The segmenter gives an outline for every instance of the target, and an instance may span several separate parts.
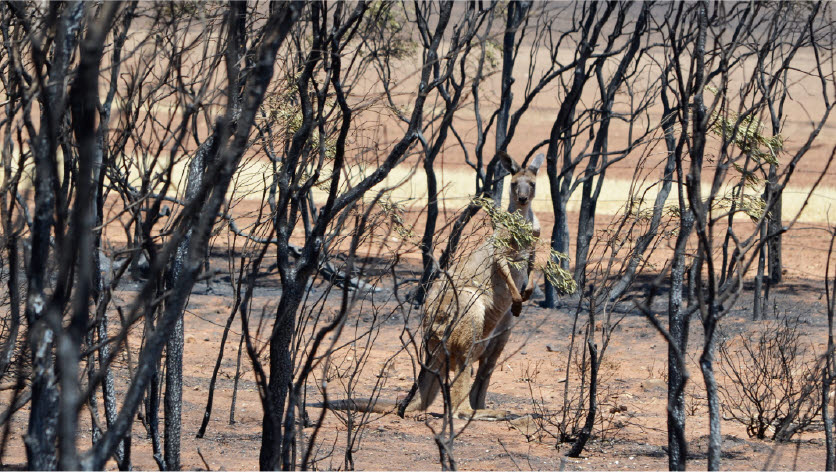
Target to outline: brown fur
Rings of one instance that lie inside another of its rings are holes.
[[[534,257],[534,247],[514,247],[509,254],[497,254],[491,241],[487,241],[465,259],[463,263],[442,275],[429,292],[424,305],[425,357],[413,390],[400,406],[399,414],[426,410],[434,400],[449,370],[451,407],[455,417],[464,419],[495,420],[505,419],[510,415],[506,410],[485,409],[485,396],[491,375],[510,334],[511,315],[519,316],[523,303],[531,296],[534,285],[530,283]],[[502,151],[499,156],[504,166],[512,173],[509,212],[519,211],[534,228],[535,235],[539,235],[540,225],[530,207],[535,195],[536,173],[543,160],[542,154],[537,156],[527,168],[522,168]],[[357,399],[329,403],[330,408],[385,412],[395,408],[392,402],[374,402]],[[479,365],[474,384],[471,373],[471,366],[478,359]],[[508,263],[509,259],[513,261],[528,261],[521,269]]]

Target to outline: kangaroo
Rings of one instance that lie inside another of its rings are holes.
[[[448,372],[452,370],[450,394],[452,412],[455,418],[481,420],[501,420],[509,418],[511,412],[485,408],[485,398],[491,375],[510,335],[511,316],[519,316],[524,302],[530,298],[534,287],[532,276],[535,253],[535,247],[518,247],[512,242],[509,250],[499,253],[492,240],[487,240],[457,267],[442,276],[430,290],[424,304],[425,356],[417,379],[409,395],[398,405],[398,413],[402,418],[406,412],[426,411],[440,391],[440,382]],[[506,152],[499,152],[500,163],[512,174],[508,212],[519,212],[532,227],[536,237],[540,235],[540,225],[531,208],[535,193],[536,175],[545,157],[539,153],[526,168],[521,168]],[[392,411],[396,405],[389,402],[373,402],[359,399],[330,402],[329,408],[384,412]],[[471,377],[471,366],[478,359],[479,365],[475,381]]]

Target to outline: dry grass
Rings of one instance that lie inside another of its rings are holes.
[[[386,179],[372,190],[377,191],[384,188],[391,188],[390,200],[401,203],[408,209],[419,209],[427,203],[427,181],[422,169],[403,165],[394,169]],[[475,186],[475,171],[458,166],[453,168],[441,168],[436,172],[441,195],[440,205],[455,212],[472,199]],[[629,179],[610,176],[607,180],[598,204],[596,213],[600,215],[615,215],[623,208],[631,194],[644,197],[644,207],[652,206],[658,189],[651,185],[635,189]],[[229,192],[237,198],[260,198],[265,187],[270,182],[266,178],[272,172],[269,162],[252,159],[243,163]],[[828,223],[836,221],[836,187],[821,185],[813,192],[798,220],[813,223]],[[784,193],[782,219],[787,222],[796,216],[808,198],[809,188],[805,187],[788,186]],[[533,209],[537,212],[550,213],[552,208],[547,176],[542,172],[537,179],[537,196],[533,203]],[[349,183],[356,183],[370,171],[371,167],[356,165],[346,170]],[[578,187],[570,198],[567,206],[568,212],[576,212],[580,210],[581,193]],[[317,203],[323,203],[327,196],[327,187],[314,187],[314,198]],[[169,193],[173,195],[183,195],[185,179],[181,178],[172,187]],[[182,159],[175,164],[175,175],[185,175],[186,161]],[[134,186],[139,184],[139,170],[134,166],[129,179]],[[27,168],[22,188],[31,186],[32,168]],[[675,204],[677,197],[676,187],[669,197],[669,204]],[[0,167],[0,183],[3,178],[3,171]],[[503,201],[507,201],[507,185]],[[704,185],[704,191],[708,191],[708,185]]]
[[[647,207],[651,206],[655,200],[658,189],[652,186],[638,190],[634,189],[630,180],[608,177],[597,206],[597,215],[615,215],[622,209],[632,193],[643,197]],[[476,173],[466,168],[440,169],[437,176],[443,200],[440,204],[452,209],[461,208],[472,198]],[[422,171],[413,172],[411,168],[401,167],[393,170],[388,179],[382,184],[391,186],[403,181],[404,183],[392,191],[392,199],[396,201],[405,201],[407,206],[420,207],[425,204],[427,196],[426,178]],[[799,220],[807,222],[823,223],[836,221],[836,187],[820,186],[813,193]],[[809,188],[788,186],[784,193],[782,218],[788,221],[797,215],[809,193]],[[542,173],[537,180],[537,196],[533,203],[533,209],[537,212],[552,212],[551,196],[546,175]],[[580,210],[581,193],[579,187],[570,197],[567,207],[569,212],[576,212]],[[676,204],[677,192],[675,187],[668,199],[669,204]],[[504,201],[508,199],[507,186]],[[704,191],[710,190],[706,184]],[[324,199],[324,193],[318,197]]]

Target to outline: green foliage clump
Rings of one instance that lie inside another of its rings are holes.
[[[391,197],[378,202],[382,210],[389,218],[393,229],[403,240],[410,241],[414,240],[416,236],[412,228],[406,226],[403,216],[406,210],[402,204],[391,200]]]
[[[761,164],[779,165],[778,155],[784,148],[784,137],[779,134],[768,136],[764,135],[765,126],[753,112],[744,116],[736,113],[721,110],[712,112],[710,132],[722,138],[728,139],[741,151],[753,159],[756,163]],[[737,164],[733,163],[734,168],[745,175],[747,182],[752,185],[759,184],[758,180],[750,174],[746,174],[745,170]],[[718,93],[716,88],[707,85],[706,90],[714,94]]]
[[[784,137],[779,134],[768,136],[764,135],[765,126],[753,113],[743,116],[733,112],[714,112],[712,115],[710,132],[725,139],[729,139],[731,143],[760,166],[767,164],[771,166],[779,166],[778,156],[784,146]],[[720,208],[735,208],[735,211],[742,211],[754,221],[771,216],[766,213],[767,205],[763,198],[741,190],[732,190],[731,195],[726,195],[716,201],[716,206]],[[761,193],[763,181],[751,171],[746,169],[737,163],[731,162],[732,166],[743,176],[743,186],[756,193]],[[719,93],[714,87],[706,86],[707,90],[715,94]]]
[[[493,237],[494,245],[499,251],[506,252],[515,248],[526,248],[535,246],[539,239],[534,233],[532,225],[518,212],[510,213],[495,206],[490,198],[478,197],[473,202],[480,206],[488,215],[495,233]]]
[[[568,255],[550,248],[550,256],[546,262],[541,268],[546,278],[549,282],[559,293],[567,295],[574,294],[577,290],[577,283],[570,272],[566,270],[562,267],[562,262],[568,260]]]
[[[741,211],[751,218],[752,221],[757,222],[763,217],[769,218],[771,216],[766,213],[767,203],[761,196],[744,193],[737,195],[737,191],[733,191],[713,201],[712,209],[731,209],[733,205],[735,212]],[[669,205],[664,208],[670,216],[674,218],[681,218],[681,210],[678,205]]]
[[[405,59],[413,56],[417,49],[417,44],[412,39],[405,25],[410,22],[403,11],[395,9],[396,3],[379,0],[375,0],[369,6],[366,16],[370,29],[376,33],[377,37],[375,42],[377,50],[373,51],[374,54],[395,59]]]
[[[201,12],[204,5],[204,2],[193,0],[183,0],[179,1],[165,1],[158,4],[159,13],[166,17],[171,18],[185,16],[194,16]]]
[[[742,117],[735,113],[729,113],[726,117],[716,112],[712,116],[711,131],[717,136],[729,138],[736,147],[748,155],[759,164],[765,163],[774,165],[778,165],[777,154],[784,146],[783,137],[779,134],[768,138],[763,133],[764,125],[752,114]],[[739,170],[743,170],[735,166]]]
[[[490,70],[494,70],[498,68],[500,64],[501,60],[502,52],[502,45],[497,40],[489,39],[485,41],[485,58]]]
[[[721,208],[731,208],[733,203],[737,211],[743,211],[752,221],[756,222],[765,216],[768,218],[770,216],[766,212],[767,202],[759,196],[743,193],[739,197],[735,197],[731,194],[717,200],[716,207]]]
[[[487,214],[495,231],[491,239],[497,254],[504,254],[509,264],[517,268],[525,267],[527,260],[509,257],[515,252],[513,248],[526,248],[542,253],[547,251],[537,251],[541,245],[548,249],[549,257],[543,262],[537,260],[535,267],[543,272],[547,280],[562,294],[573,294],[577,289],[577,285],[571,273],[562,267],[562,262],[568,260],[568,255],[551,249],[548,244],[542,241],[534,232],[533,226],[518,212],[511,213],[495,206],[491,199],[483,197],[478,197],[473,200],[474,204],[479,205]]]
[[[303,119],[301,108],[298,104],[296,81],[293,77],[288,77],[285,81],[285,87],[273,93],[266,96],[262,104],[262,112],[258,118],[260,123],[270,127],[273,140],[278,143],[289,139],[302,127]],[[337,136],[333,134],[326,134],[324,146],[326,159],[333,160],[336,154],[336,146]],[[318,128],[313,128],[309,134],[308,145],[311,149],[318,149],[320,140]],[[311,95],[311,99],[316,98]]]

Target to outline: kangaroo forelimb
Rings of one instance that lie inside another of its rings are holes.
[[[522,295],[522,301],[528,301],[531,297],[535,286],[534,279],[534,268],[536,253],[533,251],[529,254],[527,270],[528,269],[526,285]]]
[[[521,303],[523,300],[514,280],[509,266],[508,261],[503,258],[499,258],[498,265],[498,269],[501,275],[505,281],[509,290],[513,302],[517,302]]]

